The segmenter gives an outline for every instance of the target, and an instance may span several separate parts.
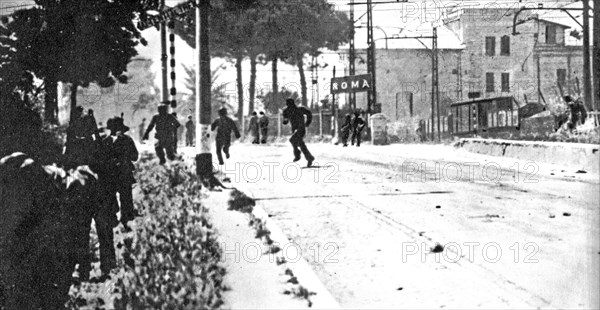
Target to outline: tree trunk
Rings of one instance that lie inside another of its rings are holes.
[[[243,94],[242,68],[242,64],[243,58],[240,54],[239,56],[237,56],[235,65],[237,74],[236,82],[237,84],[238,106],[237,117],[240,124],[242,123],[243,113],[243,105],[244,101]]]
[[[303,66],[303,55],[298,55],[297,58],[297,66],[300,74],[301,90],[301,95],[302,105],[307,108],[307,87],[305,74]]]
[[[74,119],[74,114],[77,104],[77,95],[78,83],[72,83],[71,87],[70,102],[70,121],[68,122],[72,122]]]
[[[44,110],[44,117],[46,122],[52,124],[58,124],[58,93],[57,94],[58,83],[51,78],[46,78],[44,83],[45,95],[44,101],[45,105]]]
[[[256,75],[256,68],[257,66],[256,55],[251,55],[251,62],[250,75],[249,96],[249,114],[251,114],[254,110],[255,91]]]
[[[272,103],[274,106],[274,111],[278,111],[279,107],[280,107],[278,91],[277,70],[277,64],[278,60],[277,56],[273,56],[275,57],[272,57],[272,94],[273,98],[272,99]]]

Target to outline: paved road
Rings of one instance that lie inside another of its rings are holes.
[[[599,240],[599,184],[597,176],[539,164],[467,154],[446,146],[395,145],[380,147],[366,145],[360,148],[345,148],[321,144],[308,145],[317,158],[318,168],[307,169],[291,163],[291,148],[287,146],[256,146],[236,144],[232,148],[232,156],[224,170],[232,182],[248,188],[287,235],[297,244],[284,247],[293,261],[297,250],[312,266],[321,280],[344,308],[598,308],[600,247]],[[438,254],[434,249],[437,243],[445,247]]]

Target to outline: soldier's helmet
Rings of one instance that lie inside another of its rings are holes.
[[[292,98],[287,98],[286,101],[286,105],[289,106],[295,106],[295,100]]]
[[[168,106],[166,105],[160,105],[159,104],[158,109],[159,114],[164,115],[162,114],[167,114],[168,112]]]
[[[227,109],[225,108],[221,108],[218,112],[219,115],[222,116],[226,116],[227,114]]]

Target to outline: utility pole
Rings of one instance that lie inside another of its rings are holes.
[[[161,104],[167,104],[169,100],[167,63],[168,62],[167,49],[167,22],[163,21],[160,25],[161,49],[161,57],[162,79],[162,99]],[[161,10],[165,10],[165,0],[161,0]]]
[[[595,4],[593,10],[593,54],[593,65],[594,97],[594,108],[596,111],[600,110],[600,5]]]
[[[349,53],[349,75],[351,76],[355,75],[355,44],[354,39],[355,35],[354,20],[354,0],[350,0],[350,12],[349,16],[350,22],[350,28],[351,34],[350,32]],[[356,110],[356,96],[354,92],[350,92],[349,95],[349,105],[351,110]]]
[[[196,164],[196,171],[199,178],[205,182],[214,178],[212,166],[212,157],[210,143],[211,103],[210,74],[209,33],[208,24],[210,0],[197,0],[196,13],[196,48],[198,55],[196,67],[197,74],[196,75],[196,121],[199,123],[196,127],[196,149],[198,153],[195,158]]]
[[[433,59],[432,63],[433,71],[433,83],[432,96],[435,96],[436,108],[437,112],[437,123],[438,141],[441,141],[440,114],[439,95],[439,70],[438,59],[437,36],[437,29],[435,26],[433,29],[432,55]],[[433,115],[433,109],[432,112]],[[432,134],[433,137],[433,131]]]
[[[591,70],[590,55],[589,12],[590,9],[588,0],[582,0],[583,4],[583,58],[583,79],[584,99],[585,105],[587,110],[592,110],[594,107],[592,96]]]
[[[368,92],[367,113],[367,117],[369,117],[371,113],[372,106],[377,103],[376,98],[376,75],[375,68],[376,70],[375,61],[375,44],[373,36],[373,27],[372,4],[372,0],[367,0],[367,35],[368,33],[367,42],[368,47],[367,52],[367,69],[372,78],[372,89]]]

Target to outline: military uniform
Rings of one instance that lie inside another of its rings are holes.
[[[167,106],[159,106],[159,114],[154,115],[143,137],[143,140],[147,140],[150,132],[156,127],[155,139],[157,140],[155,143],[155,151],[160,160],[160,164],[164,164],[166,162],[165,157],[165,152],[168,159],[173,160],[175,159],[174,140],[174,133],[176,129],[180,125],[174,117],[167,113]]]
[[[350,137],[350,132],[352,128],[351,117],[348,113],[345,118],[345,122],[344,123],[341,127],[341,136],[342,142],[344,147],[347,147],[348,143],[347,145],[348,138]]]
[[[259,120],[259,124],[261,141],[259,141],[263,144],[267,143],[268,131],[269,120],[268,117],[262,112],[261,111],[261,116]]]
[[[361,139],[362,139],[361,134],[362,130],[365,126],[366,125],[365,121],[361,118],[359,113],[355,111],[354,115],[354,119],[352,121],[352,131],[351,144],[354,145],[356,139],[356,145],[360,147]]]
[[[249,130],[254,138],[252,143],[255,144],[259,144],[259,126],[258,117],[255,111],[253,114],[249,121]]]

